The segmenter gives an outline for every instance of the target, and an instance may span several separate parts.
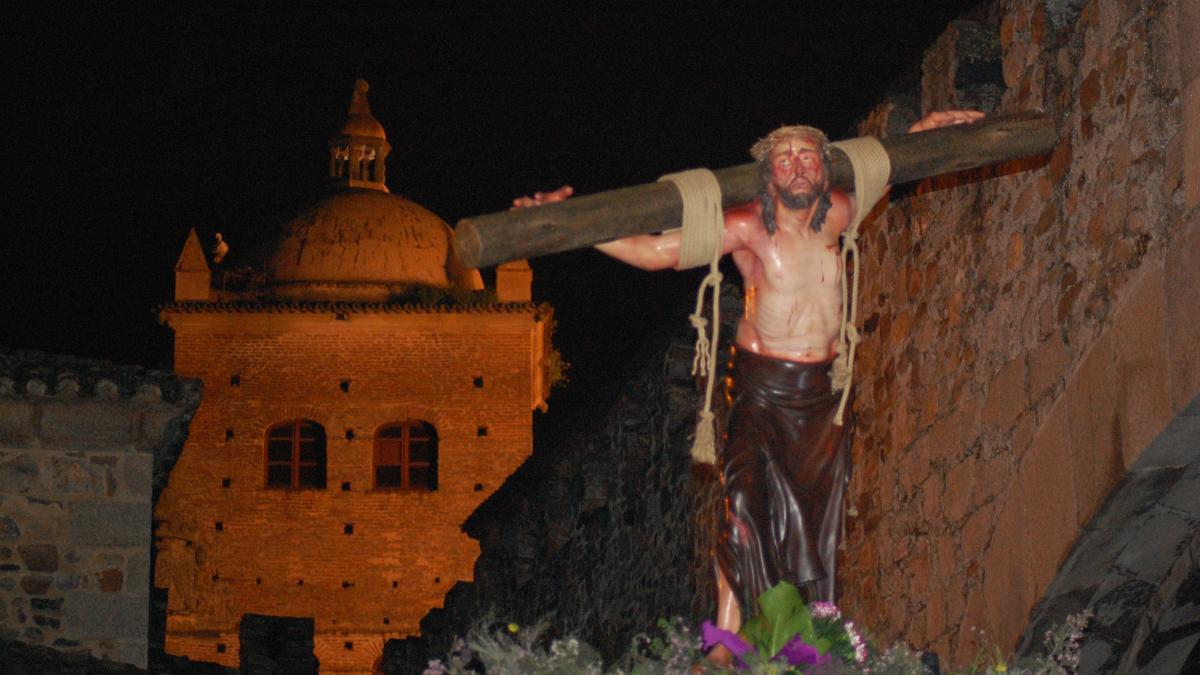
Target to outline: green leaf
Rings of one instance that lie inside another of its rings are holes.
[[[798,589],[788,582],[781,582],[759,596],[758,603],[762,611],[761,615],[767,624],[767,644],[756,643],[762,653],[764,646],[768,658],[773,657],[793,638],[799,635],[807,643],[811,644],[816,640],[811,614],[805,605]]]
[[[770,643],[771,627],[765,615],[759,614],[744,623],[739,633],[745,640],[755,648],[764,659],[768,659],[774,654],[767,652]]]

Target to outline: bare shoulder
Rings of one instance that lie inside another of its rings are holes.
[[[735,235],[738,240],[745,244],[753,240],[759,233],[763,232],[763,224],[760,205],[757,200],[729,208],[724,212],[726,233]]]
[[[726,229],[737,229],[756,228],[761,227],[762,221],[761,208],[757,200],[729,208],[724,213]]]
[[[826,224],[836,232],[840,233],[848,226],[854,213],[856,206],[855,201],[847,194],[840,190],[834,189],[829,192],[831,204],[830,208],[826,215]]]

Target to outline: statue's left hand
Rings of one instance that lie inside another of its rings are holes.
[[[548,192],[536,192],[531,196],[524,196],[516,198],[512,201],[512,209],[525,208],[563,201],[573,194],[573,187],[569,185],[564,185],[556,190]]]
[[[913,124],[909,129],[909,133],[913,133],[946,126],[970,123],[981,119],[985,116],[983,112],[972,110],[948,110],[931,112]]]

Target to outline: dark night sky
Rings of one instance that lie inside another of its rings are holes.
[[[260,239],[320,192],[326,168],[325,141],[342,122],[356,75],[371,82],[370,101],[394,148],[388,162],[389,187],[431,209],[447,221],[501,209],[513,196],[570,182],[583,194],[653,180],[662,173],[698,166],[721,167],[748,161],[746,150],[756,138],[782,123],[810,122],[839,137],[896,80],[914,69],[924,48],[971,2],[796,2],[779,9],[763,3],[679,12],[591,2],[583,10],[509,2],[487,11],[469,3],[394,3],[388,11],[293,11],[286,13],[151,10],[95,13],[44,10],[0,16],[5,78],[0,246],[0,345],[169,367],[169,333],[157,324],[152,308],[172,299],[172,269],[189,227],[195,227],[206,245],[221,230],[235,251]],[[696,275],[627,270],[588,251],[535,260],[535,297],[558,307],[560,348],[575,366],[572,389],[560,401],[585,401],[587,388],[618,370],[650,324],[687,313]]]

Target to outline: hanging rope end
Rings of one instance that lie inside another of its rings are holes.
[[[716,460],[715,445],[715,434],[713,426],[714,416],[710,410],[702,410],[699,416],[699,421],[696,428],[691,453],[693,463],[702,464],[715,464]]]

